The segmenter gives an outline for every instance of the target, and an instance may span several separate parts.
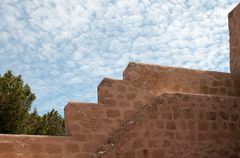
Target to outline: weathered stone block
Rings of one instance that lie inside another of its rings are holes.
[[[65,147],[66,152],[73,153],[79,152],[80,150],[79,146],[77,145],[79,144],[67,144]]]
[[[192,109],[184,109],[183,108],[182,113],[183,118],[188,119],[190,119],[194,117],[194,113]]]
[[[107,116],[110,117],[115,117],[113,118],[118,117],[120,116],[120,112],[117,110],[116,110],[111,109],[107,111]]]
[[[166,122],[166,129],[171,130],[176,130],[176,126],[175,122]]]
[[[198,124],[198,128],[200,131],[204,131],[208,130],[208,123],[204,121],[200,121]]]
[[[14,150],[14,148],[13,143],[7,142],[0,142],[0,153],[3,152],[1,153],[6,152],[13,152]]]
[[[159,149],[154,151],[153,150],[152,157],[153,158],[164,158],[164,150]]]
[[[55,144],[47,144],[45,147],[45,151],[46,153],[57,154],[61,154],[62,153],[62,149],[61,145]]]

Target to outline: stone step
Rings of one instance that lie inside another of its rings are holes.
[[[124,80],[117,80],[108,78],[104,78],[98,87],[98,102],[105,105],[110,107],[119,112],[119,116],[120,115],[122,119],[117,119],[121,122],[127,119],[134,111],[138,110],[141,106],[145,104],[153,97],[152,92],[146,89],[142,89],[132,85],[132,83],[128,81]]]
[[[199,157],[209,156],[209,152],[214,152],[215,157],[221,157],[221,152],[228,155],[222,155],[223,157],[240,156],[240,152],[236,152],[236,149],[240,147],[240,125],[239,127],[240,117],[239,111],[240,107],[240,97],[234,97],[214,95],[202,95],[178,93],[164,93],[152,100],[149,104],[145,105],[138,111],[117,130],[109,139],[108,143],[101,146],[96,154],[100,158],[106,158],[129,157],[133,158],[144,157],[170,157],[178,155],[181,157],[194,157],[193,155],[197,153]]]
[[[120,125],[128,119],[134,113],[135,109],[128,107],[121,107],[105,104],[84,103],[78,102],[71,102],[67,104],[64,110],[65,116],[65,126],[67,133],[67,135],[76,140],[83,146],[82,152],[86,152],[89,154],[96,153],[98,148],[104,144],[108,143],[109,137],[118,129]],[[141,107],[141,105],[138,106]]]
[[[90,103],[72,102],[68,103],[64,110],[65,114],[65,125],[68,135],[77,140],[85,147],[84,151],[92,153],[98,147],[102,144],[106,143],[111,135],[118,129],[120,125],[124,122],[139,108],[154,96],[147,90],[140,89],[131,85],[131,82],[127,81],[110,79],[111,78],[106,78],[101,81],[98,87],[98,104]]]
[[[68,103],[64,110],[65,116],[65,126],[67,130],[67,134],[80,143],[83,147],[81,151],[90,154],[90,155],[96,152],[99,147],[100,146],[104,143],[106,143],[108,137],[120,124],[121,123],[117,120],[122,118],[120,116],[118,111],[111,107],[103,104],[84,103],[78,102],[71,102],[69,103]]]
[[[185,93],[206,94],[211,94],[233,96],[240,96],[240,74],[233,74],[220,72],[210,71],[195,70],[183,68],[163,66],[130,62],[127,67],[124,71],[123,75],[123,79],[132,83],[132,85],[141,88],[150,90],[157,95],[164,92],[181,92]]]

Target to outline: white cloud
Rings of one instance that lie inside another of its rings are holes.
[[[45,112],[51,109],[53,105],[62,113],[63,107],[69,100],[92,101],[96,101],[96,87],[99,81],[104,77],[109,77],[120,78],[123,70],[129,61],[137,61],[163,65],[179,66],[207,70],[229,71],[228,58],[229,51],[228,38],[227,13],[239,2],[236,0],[227,1],[223,0],[214,0],[210,1],[204,0],[163,0],[159,1],[139,0],[121,0],[117,1],[95,0],[90,1],[80,0],[36,1],[38,0],[26,1],[2,0],[0,4],[0,73],[4,73],[8,69],[12,69],[15,73],[22,74],[26,82],[29,83],[37,97],[37,101],[33,104],[38,108],[41,113]]]

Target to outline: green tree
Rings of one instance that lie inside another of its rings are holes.
[[[26,84],[24,85],[22,78],[21,80],[21,75],[15,77],[12,73],[11,71],[7,71],[3,76],[0,76],[0,133],[6,133],[15,134],[20,132],[18,131],[22,131],[23,124],[30,111],[32,102],[35,100],[35,96],[31,91],[30,87]]]
[[[7,71],[2,77],[0,74],[0,133],[7,134],[20,134],[43,135],[65,135],[64,124],[64,120],[58,112],[54,109],[41,117],[38,114],[35,108],[33,112],[30,112],[32,103],[36,97],[31,91],[30,87],[26,83],[25,86],[21,76],[14,76],[11,71]]]
[[[40,135],[42,134],[41,131],[41,120],[42,120],[41,116],[39,116],[36,109],[34,109],[34,111],[32,113],[28,114],[23,123],[21,124],[23,125],[20,129],[22,130],[20,131],[19,132],[19,133],[24,134],[36,135]]]
[[[64,119],[61,116],[56,110],[52,109],[51,111],[46,114],[45,113],[42,117],[41,125],[41,129],[40,133],[44,135],[64,135],[65,133],[64,123]]]

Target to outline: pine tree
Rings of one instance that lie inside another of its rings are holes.
[[[59,114],[56,110],[52,109],[51,111],[46,114],[43,115],[41,123],[41,134],[46,135],[64,135],[65,133],[64,124],[64,120]]]
[[[13,134],[17,133],[22,130],[21,129],[24,121],[28,115],[29,111],[30,111],[32,102],[35,100],[35,96],[31,91],[30,87],[26,84],[24,86],[23,80],[22,80],[20,75],[16,77],[13,75],[11,71],[7,71],[4,75],[5,76],[0,76],[0,133],[8,133]]]
[[[35,108],[33,112],[30,112],[32,103],[36,97],[31,91],[30,87],[26,83],[25,86],[21,76],[14,76],[11,71],[7,71],[2,77],[0,74],[0,133],[5,134],[20,134],[43,135],[64,135],[65,133],[64,124],[64,120],[58,112],[54,109],[41,117]]]
[[[34,111],[32,113],[28,114],[24,121],[23,121],[22,125],[23,125],[18,132],[19,133],[24,134],[35,135],[39,135],[43,134],[41,132],[41,120],[42,120],[41,116],[39,116],[37,111],[35,108]]]

